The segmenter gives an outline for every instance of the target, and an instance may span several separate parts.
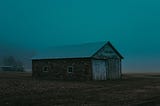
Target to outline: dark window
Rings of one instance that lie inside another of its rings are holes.
[[[69,72],[67,73],[72,73],[73,71],[73,66],[69,66],[67,70]]]
[[[49,71],[49,67],[48,66],[44,66],[46,67],[43,67],[43,72],[48,72]]]

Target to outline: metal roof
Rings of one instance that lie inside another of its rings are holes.
[[[41,52],[36,56],[32,58],[33,60],[42,59],[55,59],[70,58],[83,58],[92,57],[92,55],[93,55],[107,43],[106,41],[102,41],[104,42],[99,42],[87,43],[75,45],[68,45],[64,46],[54,47],[48,50],[45,50]]]

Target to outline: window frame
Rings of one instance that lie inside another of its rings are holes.
[[[71,73],[69,74],[73,73],[74,69],[73,66],[68,66],[67,69],[67,73]],[[70,71],[70,67],[71,69],[73,71]]]
[[[42,72],[49,72],[49,66],[44,66]]]

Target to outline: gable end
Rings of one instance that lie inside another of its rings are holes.
[[[93,58],[102,59],[112,58],[116,58],[123,59],[122,55],[116,50],[110,42],[107,42],[105,45],[100,48],[97,52],[92,55]]]
[[[117,54],[121,59],[125,59],[124,58],[115,48],[108,40],[107,44],[108,42],[108,46],[109,44],[110,46]]]

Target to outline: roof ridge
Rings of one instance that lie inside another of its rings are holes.
[[[92,55],[98,51],[102,47],[108,42],[105,41],[102,41],[98,42],[93,42],[78,44],[69,45],[59,46],[52,47],[48,48],[48,50],[46,49],[45,51],[41,51],[41,53],[33,58],[31,59],[50,59],[65,58],[79,58],[88,57],[92,57]]]
[[[61,45],[51,46],[54,47],[60,47],[73,46],[78,46],[90,44],[101,43],[105,43],[106,42],[107,43],[109,41],[99,41],[95,42],[88,42],[75,44],[71,44]]]

